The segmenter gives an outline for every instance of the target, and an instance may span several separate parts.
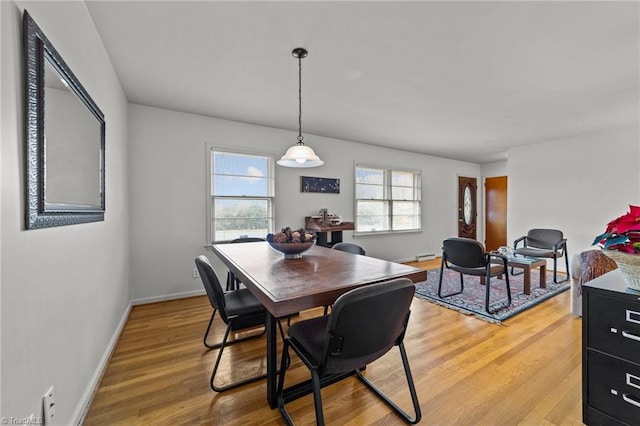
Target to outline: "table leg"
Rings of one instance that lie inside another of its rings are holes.
[[[529,265],[524,265],[526,266],[523,266],[524,271],[523,284],[523,290],[524,294],[529,295],[531,291],[531,273],[530,275],[531,270]]]
[[[267,389],[267,402],[271,408],[277,408],[277,329],[276,318],[271,313],[267,311],[266,327],[267,341],[267,375],[266,379]]]
[[[542,265],[541,265],[539,269],[540,273],[540,287],[542,288],[546,288],[546,264]]]

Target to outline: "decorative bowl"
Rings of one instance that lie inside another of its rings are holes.
[[[269,242],[269,245],[275,250],[283,254],[284,254],[285,259],[297,259],[301,258],[303,253],[311,248],[315,243],[315,241],[309,241],[311,242],[297,243],[287,243]]]
[[[624,280],[629,288],[640,291],[640,254],[634,254],[613,250],[603,250],[604,255],[605,254],[615,261],[622,274]]]

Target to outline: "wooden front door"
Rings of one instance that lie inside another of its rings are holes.
[[[467,238],[476,239],[477,217],[477,179],[470,177],[464,177],[458,176],[458,236]]]
[[[507,176],[486,178],[485,183],[485,246],[486,250],[495,250],[502,246],[507,246]]]

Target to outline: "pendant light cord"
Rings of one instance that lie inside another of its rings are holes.
[[[302,70],[301,65],[301,58],[300,56],[298,57],[299,63],[299,134],[297,138],[298,142],[298,145],[303,145],[302,126],[302,113],[301,104],[302,102],[301,87]]]

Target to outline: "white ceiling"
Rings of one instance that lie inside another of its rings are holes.
[[[90,1],[86,3],[130,102],[298,131],[298,65],[290,50],[301,45],[309,50],[309,57],[303,60],[303,131],[307,145],[314,146],[313,134],[480,163],[502,160],[512,147],[592,132],[620,125],[639,125],[640,7],[638,2],[502,2],[282,2]]]

